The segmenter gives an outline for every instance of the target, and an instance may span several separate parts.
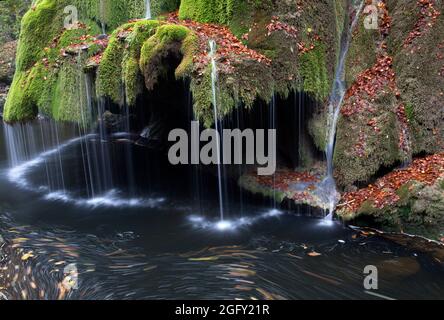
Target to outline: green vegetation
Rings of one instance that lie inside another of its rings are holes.
[[[178,9],[179,9],[180,4],[181,0],[151,0],[151,10],[153,17],[157,17],[162,14],[174,11]]]
[[[328,97],[330,92],[330,86],[331,84],[327,72],[326,61],[325,46],[321,43],[317,43],[314,49],[302,55],[300,59],[300,71],[303,81],[303,91],[313,96],[319,100],[322,101]]]
[[[347,58],[345,75],[347,87],[351,86],[359,74],[370,68],[376,63],[377,52],[377,42],[380,37],[378,30],[368,30],[363,27],[364,22],[364,18],[363,16],[357,24],[358,27],[354,33],[350,46]]]
[[[97,53],[98,46],[92,43],[87,52],[79,57],[69,55],[61,56],[61,50],[73,44],[84,42],[88,35],[96,35],[100,33],[100,21],[104,21],[111,27],[126,21],[131,17],[138,17],[141,13],[132,9],[144,7],[144,0],[130,1],[104,1],[102,8],[97,0],[75,0],[73,4],[70,0],[37,0],[31,9],[24,16],[21,23],[21,30],[16,62],[17,66],[13,82],[5,106],[4,119],[9,122],[22,121],[34,118],[39,111],[58,120],[81,121],[82,108],[87,107],[77,89],[83,87],[83,75],[81,70],[83,62],[88,58]],[[69,30],[64,29],[64,21],[67,15],[64,10],[67,5],[75,5],[79,10],[79,18],[82,23],[77,28]]]
[[[143,18],[145,14],[145,0],[74,0],[73,6],[74,5],[79,9],[80,13],[79,19],[83,21],[85,18],[93,20],[99,25],[104,24],[108,33],[118,27],[123,23],[127,22],[132,19],[139,18]]]
[[[97,85],[97,91],[98,95],[107,97],[119,105],[123,105],[124,99],[122,88],[125,88],[126,102],[130,105],[135,105],[137,97],[143,89],[144,77],[147,89],[152,89],[154,85],[162,74],[161,70],[166,66],[156,59],[170,51],[177,49],[176,53],[181,55],[182,59],[175,71],[177,78],[182,78],[190,74],[192,69],[193,57],[197,49],[197,39],[194,33],[186,27],[178,25],[162,24],[158,21],[150,20],[142,20],[126,24],[114,31],[112,35],[108,46],[104,53],[98,70]],[[173,48],[176,44],[177,48]]]
[[[202,22],[210,22],[214,23],[229,24],[233,14],[233,7],[236,0],[182,0],[180,5],[179,16],[182,19],[190,19]]]
[[[197,37],[191,30],[183,26],[177,25],[166,24],[159,27],[154,35],[144,42],[141,52],[139,65],[145,78],[145,82],[148,89],[152,89],[155,84],[163,72],[162,57],[170,52],[174,52],[181,57],[181,62],[177,67],[175,71],[176,78],[182,78],[191,74],[193,63],[193,55],[198,51]]]
[[[151,20],[143,20],[126,24],[114,31],[110,38],[108,46],[104,53],[98,70],[97,81],[97,91],[98,95],[108,97],[116,103],[123,106],[124,100],[121,89],[125,87],[125,92],[128,104],[133,105],[141,89],[141,75],[138,67],[141,50],[144,41],[154,34],[159,22]]]
[[[0,44],[10,41],[18,39],[20,30],[20,21],[22,17],[30,7],[32,0],[23,0],[19,1],[15,0],[2,0],[0,3]]]

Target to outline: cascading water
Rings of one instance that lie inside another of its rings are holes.
[[[60,123],[41,116],[31,122],[10,125],[5,123],[3,127],[9,163],[8,180],[23,189],[41,194],[43,199],[47,200],[74,204],[79,206],[96,207],[151,207],[156,206],[165,200],[160,197],[154,198],[136,197],[132,191],[133,183],[131,150],[127,144],[116,143],[114,138],[108,134],[104,120],[105,108],[105,103],[97,97],[97,106],[91,93],[95,91],[92,79],[82,70],[82,54],[78,52],[78,94],[80,121],[78,124]],[[118,177],[119,181],[126,179],[124,184],[116,185],[113,180],[113,169],[121,164],[111,156],[123,154],[125,159],[126,172]],[[91,132],[94,117],[99,118],[97,133]],[[129,131],[129,122],[125,122],[125,130]]]
[[[217,132],[220,132],[219,129],[218,102],[217,104],[217,78],[218,76],[217,71],[216,56],[217,48],[215,40],[210,40],[209,43],[210,50],[209,55],[211,62],[211,67],[212,97],[213,108],[214,112],[214,116],[215,128]],[[222,224],[224,221],[224,208],[223,195],[222,174],[222,170],[220,146],[220,140],[219,136],[216,136],[217,152],[218,185],[219,193],[219,197],[220,219]],[[223,228],[223,225],[220,226]]]
[[[105,35],[106,33],[105,16],[105,5],[104,0],[100,0],[100,21],[102,30],[102,34]]]
[[[350,26],[346,28],[342,37],[339,59],[336,71],[329,103],[329,110],[327,128],[327,143],[326,147],[327,169],[327,176],[322,183],[328,193],[329,212],[326,218],[328,220],[332,220],[333,218],[335,208],[339,200],[339,196],[333,174],[333,160],[335,145],[336,133],[336,129],[340,111],[344,98],[346,90],[345,83],[345,65],[352,35],[355,26],[359,19],[364,3],[362,1],[358,6],[352,1],[351,5],[357,9],[356,14]]]
[[[145,3],[146,10],[145,13],[145,19],[149,20],[152,19],[151,7],[151,3],[150,0],[146,0]]]

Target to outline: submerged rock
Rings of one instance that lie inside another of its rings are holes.
[[[333,196],[338,201],[341,195],[335,191],[323,177],[321,170],[314,170],[311,172],[298,172],[287,169],[279,169],[273,176],[259,176],[254,172],[242,176],[239,180],[239,185],[244,189],[252,193],[261,195],[265,197],[274,199],[278,204],[287,201],[294,205],[306,205],[314,208],[318,208],[324,210],[329,210]]]
[[[105,111],[98,121],[99,121],[99,126],[101,126],[105,129],[107,133],[112,133],[121,132],[125,130],[126,123],[129,119],[128,120],[128,116],[124,116],[119,114],[115,114],[109,111]]]

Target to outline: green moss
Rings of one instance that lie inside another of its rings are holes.
[[[327,135],[327,112],[318,112],[309,120],[309,124],[308,129],[311,136],[315,145],[320,151],[326,151]]]
[[[101,30],[93,18],[97,16],[97,1],[87,0],[75,0],[74,3],[68,0],[38,0],[32,9],[27,12],[23,18],[19,44],[17,52],[17,66],[15,78],[6,103],[4,120],[12,122],[32,119],[39,111],[60,120],[66,120],[79,121],[81,108],[77,90],[79,83],[81,66],[77,64],[77,57],[61,56],[61,50],[73,45],[88,42],[88,35],[98,34]],[[64,10],[67,5],[75,5],[79,10],[79,17],[82,24],[76,28],[68,30],[64,29],[64,21],[67,15]],[[97,44],[92,46],[81,60],[97,53],[100,48]]]
[[[300,61],[300,70],[303,80],[303,91],[312,95],[319,100],[322,101],[329,96],[330,88],[330,81],[327,73],[325,45],[319,42],[318,42],[314,49],[302,55]]]
[[[198,49],[198,40],[195,34],[188,28],[178,25],[166,24],[159,27],[154,35],[144,42],[141,52],[139,64],[142,71],[145,76],[145,79],[148,89],[151,89],[157,81],[161,73],[160,71],[163,67],[158,64],[162,62],[155,60],[164,54],[169,50],[178,50],[173,46],[177,46],[179,52],[182,56],[182,61],[176,69],[175,72],[177,78],[182,78],[190,74],[193,66],[193,57]]]
[[[405,113],[407,118],[411,123],[414,122],[415,118],[414,117],[414,108],[412,104],[408,103],[407,103],[405,107]]]
[[[57,0],[39,0],[35,5],[35,10],[30,10],[23,16],[21,30],[16,62],[18,71],[24,71],[31,67],[44,54],[43,50],[56,35],[58,35],[63,25],[61,19],[60,11],[63,12],[57,4]]]
[[[347,87],[350,87],[356,79],[359,74],[370,68],[376,63],[377,49],[377,42],[380,36],[378,30],[367,30],[364,26],[364,18],[363,16],[357,24],[356,32],[353,35],[346,62],[345,73]]]
[[[16,72],[13,82],[6,101],[4,112],[4,120],[10,122],[26,120],[33,119],[37,114],[37,107],[30,98],[29,93],[26,89],[28,76],[25,72]]]
[[[98,69],[97,78],[97,92],[99,96],[104,96],[109,98],[116,103],[123,106],[124,100],[122,90],[124,87],[128,105],[134,105],[137,97],[141,89],[141,75],[138,66],[142,45],[155,31],[160,22],[156,21],[148,20],[143,20],[126,24],[114,31],[110,38],[109,44],[104,53]]]
[[[190,75],[192,71],[194,55],[198,52],[199,48],[198,47],[198,38],[193,32],[189,32],[182,42],[181,52],[183,56],[182,62],[176,69],[176,78],[183,78]]]
[[[16,74],[5,107],[4,119],[9,122],[26,120],[34,118],[39,111],[58,120],[74,121],[78,122],[82,120],[82,111],[85,105],[78,95],[83,86],[81,68],[76,57],[64,57],[60,54],[62,50],[74,44],[84,43],[87,35],[95,35],[101,32],[99,26],[102,21],[107,24],[108,28],[113,28],[131,18],[142,17],[144,10],[144,0],[108,0],[101,2],[94,0],[37,0],[32,9],[27,12],[23,18],[19,44],[17,51],[17,65]],[[67,5],[74,5],[78,10],[78,19],[83,23],[80,27],[69,30],[64,30],[64,21],[67,15],[64,10]],[[82,55],[80,63],[86,58],[96,54],[101,49],[99,45],[93,43],[86,54]],[[134,72],[130,62],[125,70],[129,73]]]
[[[51,101],[52,113],[53,118],[60,121],[72,121],[86,125],[87,118],[88,110],[84,85],[84,76],[83,71],[79,68],[75,62],[63,64],[59,72]]]
[[[216,23],[227,24],[230,22],[233,12],[234,0],[182,0],[180,5],[179,14],[180,19],[191,19],[197,21],[209,23],[209,22]]]
[[[104,25],[107,31],[111,31],[132,19],[143,18],[145,15],[145,0],[74,0],[72,4],[78,8],[80,13],[80,20],[90,19],[95,21],[99,26]]]
[[[179,9],[180,4],[180,0],[151,0],[151,10],[153,17],[157,17],[162,14],[174,11],[178,9]]]
[[[440,184],[443,180],[438,180],[433,186],[427,186],[418,182],[412,181],[400,187],[395,193],[401,198],[395,203],[387,205],[381,209],[374,207],[372,199],[364,202],[356,213],[348,213],[343,210],[339,210],[339,215],[347,220],[353,219],[360,225],[369,225],[376,226],[386,231],[406,232],[407,233],[421,235],[433,239],[437,239],[442,231],[441,227],[444,222],[444,198]]]
[[[260,185],[253,179],[247,175],[241,177],[238,182],[239,186],[244,189],[254,194],[262,195],[263,197],[268,198],[274,199],[277,203],[282,203],[286,198],[286,194],[280,190],[276,190],[270,187]]]

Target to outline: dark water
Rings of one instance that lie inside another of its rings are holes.
[[[328,225],[321,220],[293,212],[279,211],[269,204],[241,194],[234,185],[228,184],[228,217],[231,224],[218,224],[218,202],[216,180],[212,175],[194,169],[169,166],[162,152],[139,147],[129,142],[128,137],[116,137],[105,142],[98,135],[74,142],[42,158],[41,153],[76,136],[76,129],[58,129],[57,139],[44,128],[42,139],[38,138],[39,127],[34,125],[28,128],[27,137],[35,136],[35,150],[28,150],[27,161],[20,160],[12,172],[7,156],[5,131],[0,130],[0,234],[5,241],[0,250],[0,298],[11,299],[332,299],[427,298],[442,299],[444,295],[444,267],[431,257],[384,240],[376,236],[359,234],[339,223]],[[373,292],[381,296],[370,295],[363,286],[364,277],[363,270],[368,265],[376,265],[379,271],[379,290]],[[63,284],[67,274],[66,267],[76,269],[77,285],[67,290]],[[86,158],[87,149],[92,153]],[[102,170],[108,177],[101,176]]]

